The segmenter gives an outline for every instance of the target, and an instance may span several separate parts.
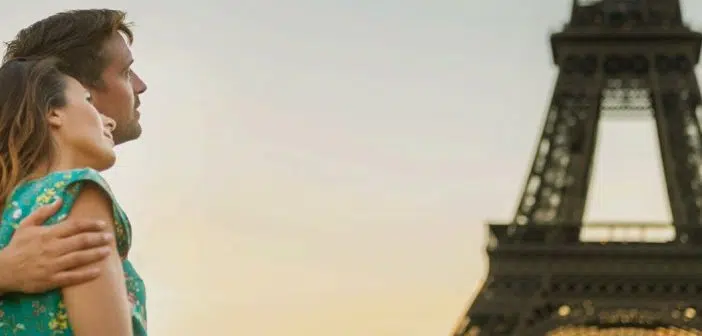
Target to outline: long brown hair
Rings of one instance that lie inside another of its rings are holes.
[[[54,153],[51,135],[47,119],[47,115],[51,109],[60,108],[66,105],[65,88],[65,75],[59,70],[59,63],[56,58],[36,59],[19,58],[8,61],[0,67],[0,204],[4,204],[16,186],[22,182],[44,163],[51,163]]]

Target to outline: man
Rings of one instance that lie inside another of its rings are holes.
[[[118,124],[112,136],[117,145],[138,138],[141,133],[139,121],[139,95],[146,91],[146,85],[131,68],[133,59],[129,46],[132,42],[133,35],[122,11],[103,9],[69,11],[56,14],[35,23],[20,31],[12,42],[8,43],[3,62],[19,57],[58,57],[67,64],[67,74],[76,78],[91,92],[93,103],[99,111],[115,120]],[[14,292],[35,293],[85,282],[93,279],[99,275],[100,269],[88,267],[107,256],[109,250],[107,247],[113,236],[101,233],[107,224],[91,220],[65,221],[49,228],[41,225],[60,208],[59,202],[37,210],[21,222],[11,242],[0,251],[0,293]]]

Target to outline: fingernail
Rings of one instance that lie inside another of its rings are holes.
[[[112,239],[113,235],[109,233],[104,233],[103,236],[104,241],[110,241]]]
[[[55,204],[60,202],[61,200],[61,198],[59,197],[55,197],[54,201],[51,203]]]
[[[100,254],[103,255],[108,255],[110,251],[110,248],[105,247],[100,249]]]
[[[98,227],[103,228],[107,225],[106,224],[104,221],[98,220],[96,223]]]

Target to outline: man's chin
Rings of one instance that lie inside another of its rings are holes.
[[[120,132],[116,134],[112,134],[115,140],[115,145],[119,145],[124,143],[138,139],[141,135],[142,129],[141,125],[137,122],[138,123],[132,124],[130,128],[123,133]]]

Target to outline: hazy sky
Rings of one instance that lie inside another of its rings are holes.
[[[485,220],[510,219],[520,194],[555,77],[546,35],[568,19],[570,0],[420,1],[416,0],[178,1],[33,1],[4,3],[0,37],[7,41],[21,28],[58,10],[107,6],[124,9],[136,23],[134,52],[137,70],[150,86],[142,101],[143,138],[120,148],[118,164],[107,175],[136,229],[132,257],[146,280],[149,292],[150,328],[154,335],[270,335],[409,336],[446,335],[455,325],[484,275]],[[603,126],[587,217],[592,220],[669,220],[652,121],[607,121]],[[702,28],[702,2],[686,0],[686,20]]]

